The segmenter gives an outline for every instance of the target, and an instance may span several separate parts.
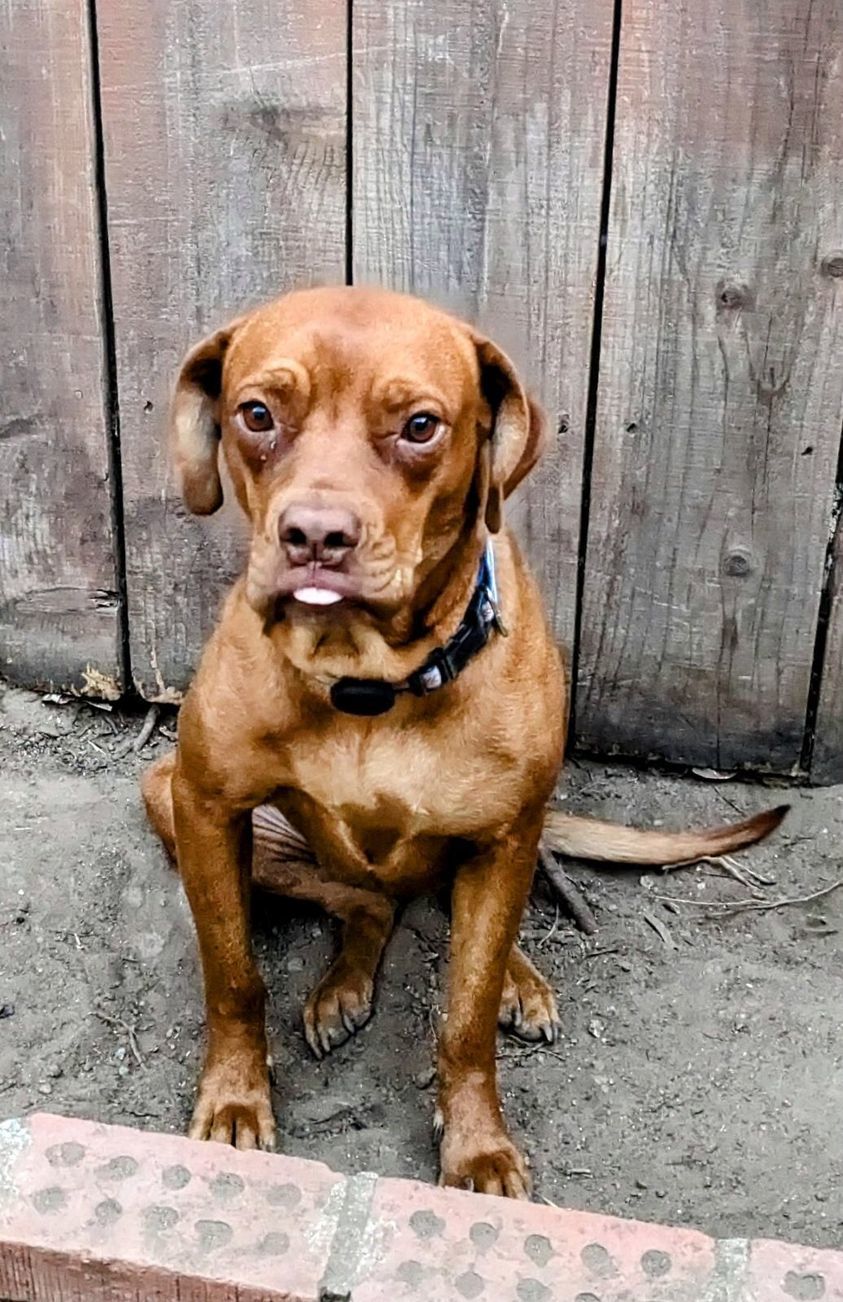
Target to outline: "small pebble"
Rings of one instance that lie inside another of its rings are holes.
[[[427,1089],[432,1085],[436,1077],[436,1069],[432,1067],[417,1074],[414,1078],[414,1083],[418,1089]]]
[[[41,1094],[45,1096],[49,1096],[52,1092],[52,1087],[48,1082],[44,1082],[38,1085],[38,1090]]]

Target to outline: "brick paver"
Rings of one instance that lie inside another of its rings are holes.
[[[25,1121],[0,1122],[0,1299],[4,1302],[462,1302],[793,1302],[843,1302],[843,1254],[768,1241],[715,1241],[697,1232],[467,1194],[365,1174],[344,1178],[319,1164],[39,1114]]]

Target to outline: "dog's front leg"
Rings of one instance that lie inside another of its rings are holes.
[[[264,1017],[265,989],[252,954],[249,930],[249,903],[251,864],[251,826],[249,813],[227,810],[218,798],[211,799],[177,770],[172,780],[178,864],[196,926],[204,976],[208,1045],[198,1096],[189,1133],[191,1137],[234,1144],[239,1148],[273,1148],[275,1129],[271,1105]]]
[[[459,869],[453,887],[451,951],[448,1010],[439,1043],[439,1102],[436,1122],[442,1133],[440,1156],[442,1184],[521,1199],[529,1196],[529,1180],[524,1159],[508,1136],[498,1094],[496,1062],[496,1028],[505,972],[531,883],[542,824],[542,812],[524,816],[514,828]]]

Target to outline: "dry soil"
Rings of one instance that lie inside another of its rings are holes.
[[[700,1227],[717,1236],[775,1236],[836,1247],[843,1241],[843,890],[814,903],[711,919],[691,903],[665,904],[664,893],[686,901],[747,900],[748,890],[710,867],[671,874],[592,870],[575,862],[570,869],[594,906],[600,933],[587,940],[539,890],[523,926],[524,946],[558,989],[564,1034],[552,1050],[500,1039],[500,1065],[507,1115],[533,1163],[538,1196],[554,1203]],[[162,1130],[181,1130],[187,1121],[202,1050],[202,1005],[191,919],[177,878],[145,824],[136,782],[142,766],[169,745],[172,717],[165,718],[140,757],[130,748],[143,717],[75,702],[50,704],[33,694],[7,689],[0,699],[0,1116],[42,1109]],[[260,897],[255,911],[256,947],[270,989],[269,1034],[277,1067],[276,1106],[285,1151],[325,1161],[336,1168],[435,1179],[436,1157],[431,1138],[434,1027],[441,1003],[448,927],[436,903],[421,900],[405,914],[384,963],[375,1018],[359,1036],[322,1064],[311,1059],[299,1026],[302,1001],[329,961],[335,939],[333,924],[316,913]],[[571,808],[619,820],[670,825],[720,822],[781,800],[782,792],[737,781],[719,783],[594,762],[570,763],[560,795]],[[805,896],[843,876],[843,788],[790,791],[794,807],[782,831],[740,861],[775,879],[764,898]]]

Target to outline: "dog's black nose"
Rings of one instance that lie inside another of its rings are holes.
[[[338,566],[359,543],[361,531],[360,520],[351,510],[340,507],[326,507],[294,503],[284,511],[279,521],[279,539],[292,565],[318,564],[326,566]]]

